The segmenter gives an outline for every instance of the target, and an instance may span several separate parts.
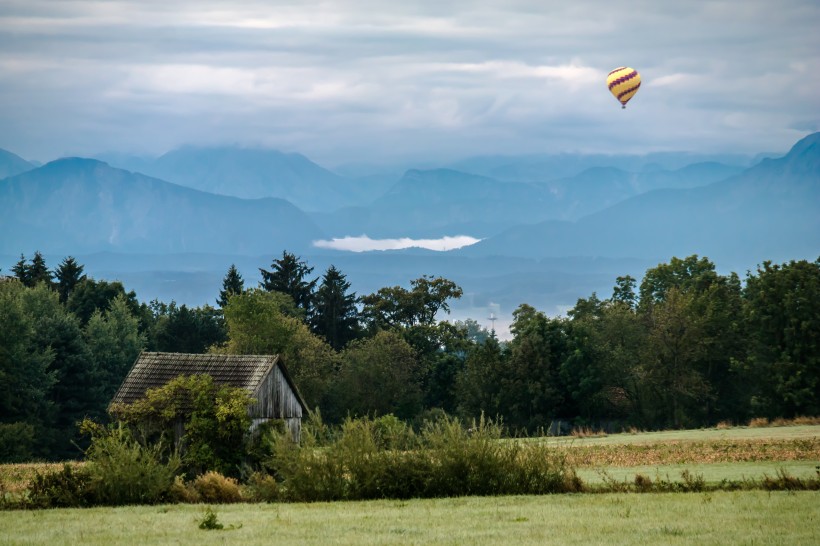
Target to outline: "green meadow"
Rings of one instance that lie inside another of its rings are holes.
[[[783,427],[712,429],[531,439],[526,442],[546,442],[568,458],[585,484],[585,493],[532,496],[481,497],[318,503],[176,504],[96,508],[0,511],[0,544],[98,545],[119,544],[356,544],[517,544],[820,544],[820,491],[765,491],[759,487],[722,490],[717,484],[783,476],[816,481],[820,476],[820,424]],[[685,472],[709,486],[695,492],[618,492],[617,483],[635,484],[637,475],[653,481],[680,482]],[[34,464],[0,466],[0,476],[7,491],[21,488],[34,471],[50,468]],[[207,509],[212,509],[222,529],[199,529]]]
[[[203,546],[210,544],[269,544],[286,545],[325,544],[356,545],[385,544],[480,544],[484,545],[605,544],[613,546],[624,544],[769,544],[810,545],[820,543],[820,492],[735,492],[639,494],[570,494],[556,495],[296,504],[239,504],[212,506],[224,530],[203,530],[198,527],[206,508],[202,505],[176,505],[0,512],[0,543],[14,545],[43,544],[55,545],[170,544]]]

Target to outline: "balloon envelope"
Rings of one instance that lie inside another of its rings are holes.
[[[610,91],[621,104],[624,109],[626,104],[637,92],[641,84],[641,78],[639,73],[635,70],[629,67],[619,67],[610,72],[607,77],[607,84]]]

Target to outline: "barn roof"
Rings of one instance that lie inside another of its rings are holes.
[[[279,355],[249,355],[195,354],[155,352],[141,352],[110,404],[120,403],[129,404],[143,397],[148,389],[161,387],[180,375],[197,375],[206,374],[212,377],[216,384],[242,388],[253,394],[263,380],[275,366],[278,366],[303,409],[308,409]]]

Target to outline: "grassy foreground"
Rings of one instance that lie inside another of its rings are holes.
[[[219,522],[225,525],[226,530],[201,530],[198,526],[206,509],[201,505],[180,505],[0,512],[0,544],[82,544],[86,545],[131,544],[299,544],[450,544],[515,545],[544,544],[820,544],[820,492],[736,492],[649,494],[590,494],[297,504],[242,504],[214,506]]]

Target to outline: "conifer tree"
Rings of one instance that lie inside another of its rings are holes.
[[[48,286],[52,286],[53,276],[52,271],[49,271],[44,258],[39,251],[35,251],[34,256],[31,261],[31,264],[29,268],[30,286],[33,286],[40,282],[44,282]]]
[[[244,281],[241,275],[236,268],[232,263],[226,275],[223,279],[223,287],[219,294],[219,298],[217,299],[217,303],[220,308],[224,308],[231,296],[237,294],[242,294],[244,291]]]
[[[25,255],[21,253],[19,261],[12,267],[12,271],[17,279],[25,286],[31,286],[32,284],[30,278],[30,265],[26,261]]]
[[[84,267],[77,262],[74,257],[68,256],[60,263],[55,273],[57,281],[57,288],[61,303],[65,303],[77,284],[82,280],[86,279],[86,275],[83,274]]]
[[[337,350],[341,349],[350,341],[356,338],[358,334],[358,312],[356,308],[356,293],[348,293],[350,285],[345,276],[335,266],[331,265],[323,277],[315,298],[315,310],[311,323],[313,332],[324,337],[328,344]]]
[[[305,313],[305,320],[309,321],[312,313],[314,292],[318,279],[306,280],[306,277],[312,273],[314,267],[309,267],[306,262],[289,252],[283,251],[282,259],[273,260],[271,272],[262,268],[259,269],[263,279],[259,286],[268,292],[279,292],[287,294],[292,298],[297,308],[302,309]]]

